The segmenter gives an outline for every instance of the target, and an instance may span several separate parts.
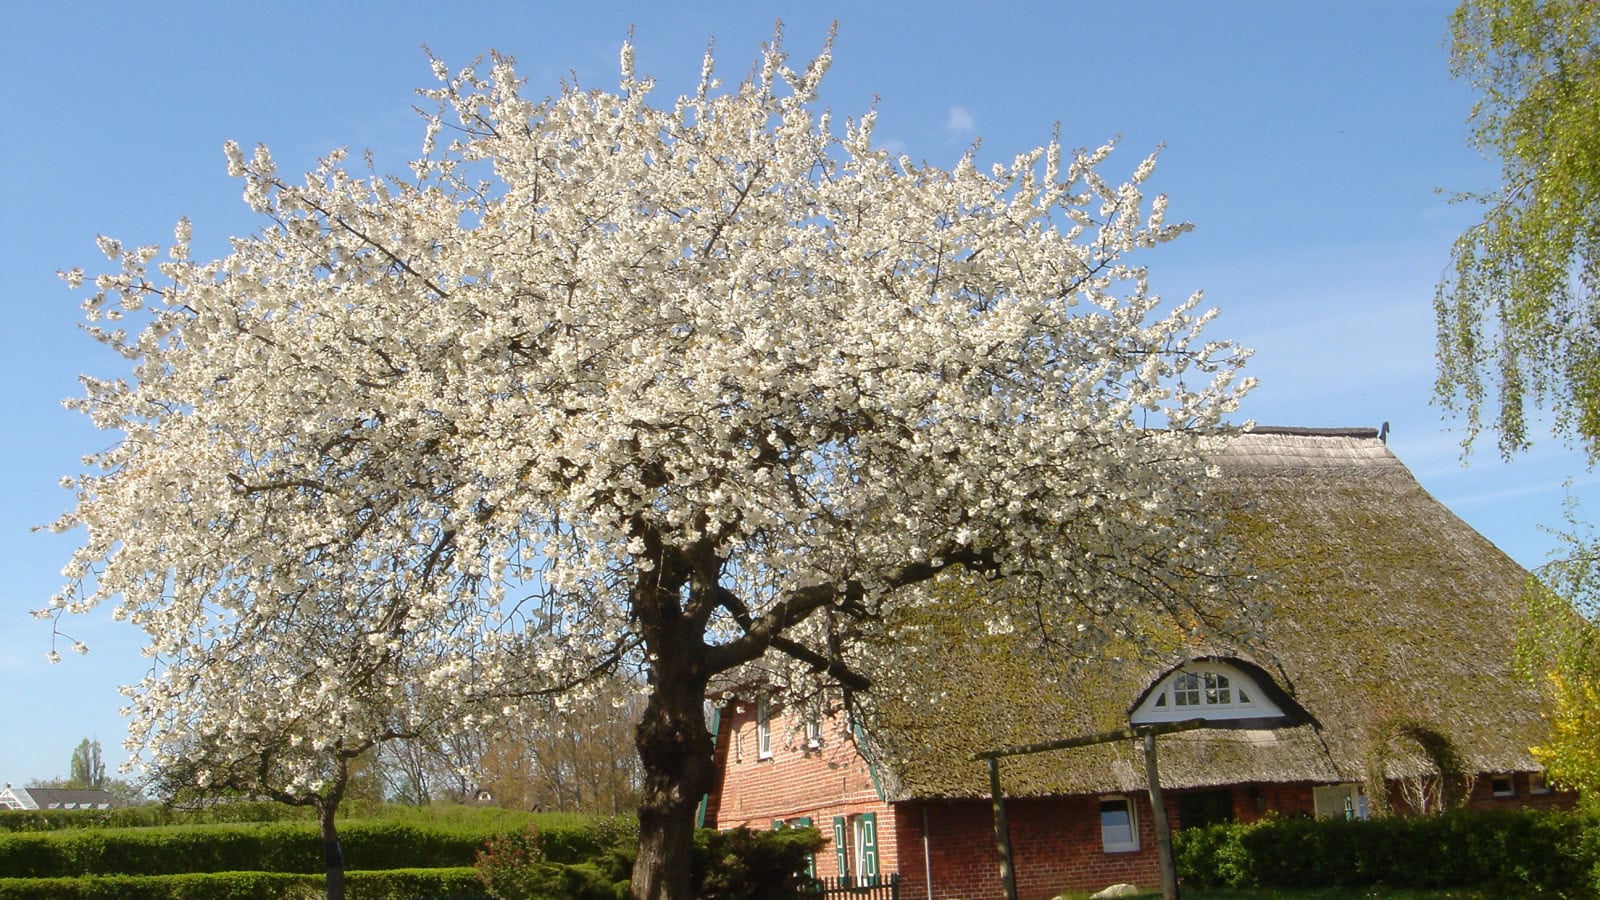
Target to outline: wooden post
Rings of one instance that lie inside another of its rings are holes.
[[[991,756],[988,761],[996,843],[1003,889],[1006,900],[1017,900],[1017,892],[1010,844],[1008,823],[999,775],[998,758]]]
[[[1178,900],[1179,896],[1170,828],[1166,813],[1159,780],[1156,746],[1156,734],[1148,731],[1143,734],[1143,746],[1148,790],[1156,836],[1159,863],[1162,881],[1163,900]]]
[[[999,777],[998,757],[1024,755],[1140,738],[1144,739],[1148,783],[1150,787],[1166,898],[1177,900],[1176,877],[1171,848],[1170,833],[1161,799],[1156,765],[1154,736],[1206,727],[1208,722],[1199,718],[1187,720],[1132,727],[1104,733],[985,751],[973,754],[971,760],[988,760],[995,825],[995,836],[1006,900],[1017,900],[1014,866],[1010,847],[1009,831]]]

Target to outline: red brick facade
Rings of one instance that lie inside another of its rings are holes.
[[[761,753],[758,731],[758,703],[737,701],[721,709],[714,757],[718,778],[707,801],[706,825],[725,829],[742,826],[754,829],[771,829],[778,821],[789,824],[808,818],[830,843],[816,858],[816,875],[831,878],[840,874],[838,854],[833,838],[835,817],[845,819],[846,857],[852,870],[863,848],[853,846],[856,820],[866,814],[875,818],[878,872],[885,874],[903,870],[898,849],[899,829],[892,806],[881,799],[870,768],[857,749],[841,714],[820,720],[820,739],[808,740],[803,720],[775,708],[770,712],[770,754]]]
[[[911,900],[998,900],[1002,898],[990,802],[986,799],[922,799],[887,803],[881,797],[871,768],[858,752],[842,715],[822,720],[820,740],[809,740],[802,721],[775,708],[770,713],[770,754],[760,753],[756,703],[731,703],[721,711],[716,748],[718,780],[707,802],[706,825],[763,829],[808,818],[829,843],[816,858],[816,875],[830,878],[839,874],[834,818],[843,819],[847,865],[853,869],[861,851],[850,823],[869,815],[876,821],[878,872],[900,874],[902,899]],[[1019,900],[1045,900],[1063,891],[1095,891],[1120,881],[1149,887],[1160,884],[1154,826],[1146,794],[1006,799]],[[1267,783],[1229,786],[1210,791],[1166,791],[1163,799],[1172,828],[1184,828],[1184,810],[1203,808],[1194,800],[1209,800],[1237,820],[1315,815],[1317,786],[1309,783]],[[1573,794],[1540,790],[1527,773],[1475,778],[1467,803],[1474,808],[1573,806]],[[1129,801],[1139,838],[1137,850],[1106,851],[1101,830],[1101,802],[1121,796]],[[1397,792],[1390,801],[1403,810],[1404,800]]]

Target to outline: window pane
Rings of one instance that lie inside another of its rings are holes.
[[[1138,849],[1137,837],[1129,803],[1126,799],[1102,800],[1100,807],[1103,847],[1107,851],[1121,851]]]
[[[1102,828],[1107,834],[1118,833],[1125,835],[1128,833],[1130,824],[1126,801],[1108,801],[1101,804],[1101,816]]]
[[[1205,695],[1205,703],[1209,705],[1226,704],[1231,704],[1231,693],[1228,679],[1221,674],[1209,673],[1204,673]]]
[[[1198,676],[1188,673],[1180,673],[1174,681],[1173,692],[1176,705],[1183,706],[1196,706],[1201,704],[1200,681]]]

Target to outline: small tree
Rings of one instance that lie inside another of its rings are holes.
[[[409,179],[352,176],[335,152],[300,184],[280,177],[269,151],[227,146],[229,165],[265,226],[218,261],[192,261],[186,221],[168,258],[101,239],[118,272],[99,277],[86,307],[91,333],[133,361],[132,380],[91,380],[79,408],[122,436],[76,484],[78,507],[59,524],[88,530],[56,609],[81,611],[106,601],[148,629],[154,652],[170,659],[239,614],[285,624],[229,657],[182,673],[242,692],[287,664],[339,677],[280,699],[274,719],[303,730],[313,749],[346,748],[317,712],[334,695],[369,706],[345,660],[351,647],[429,648],[402,668],[404,684],[428,696],[582,692],[618,669],[642,672],[648,694],[634,737],[642,769],[636,897],[686,898],[695,806],[711,784],[711,749],[703,708],[710,678],[777,653],[854,690],[870,687],[875,669],[852,664],[853,648],[931,579],[957,566],[1007,584],[976,627],[1041,630],[1088,653],[1106,634],[1135,631],[1129,613],[1160,611],[1188,630],[1213,628],[1229,569],[1211,538],[1201,446],[1238,405],[1242,351],[1204,337],[1198,297],[1165,305],[1129,256],[1184,232],[1144,190],[1153,157],[1119,185],[1098,173],[1113,148],[1068,152],[1055,142],[985,171],[969,156],[947,171],[874,148],[872,113],[841,128],[815,102],[829,52],[796,72],[774,42],[745,82],[723,91],[708,56],[696,91],[657,107],[625,44],[620,88],[527,99],[509,57],[454,73],[438,60],[425,148]],[[143,688],[140,733],[189,715],[188,682]],[[250,735],[264,704],[227,705],[217,690],[206,737]],[[324,629],[348,642],[307,647],[303,634]],[[286,785],[308,791],[321,776],[301,767]],[[354,579],[325,603],[314,592]],[[309,602],[309,619],[282,615]]]
[[[80,789],[103,789],[106,785],[105,769],[99,741],[86,738],[74,749],[70,766],[69,787]]]
[[[439,646],[423,638],[407,636],[395,621],[407,608],[382,579],[350,568],[341,573],[324,569],[317,581],[281,588],[293,594],[277,602],[215,608],[209,624],[165,643],[164,662],[138,685],[126,689],[135,716],[130,734],[151,756],[151,790],[168,802],[205,801],[215,798],[262,797],[315,810],[321,831],[329,900],[344,897],[344,861],[335,817],[343,800],[363,792],[382,794],[374,766],[377,749],[390,741],[433,737],[473,710],[480,688],[451,684],[446,692],[432,693],[418,675],[435,671]],[[158,617],[152,641],[175,623]]]
[[[1556,784],[1581,792],[1587,801],[1600,800],[1600,556],[1595,549],[1600,547],[1592,527],[1582,524],[1574,514],[1569,522],[1573,531],[1563,537],[1567,545],[1564,557],[1539,569],[1525,593],[1523,614],[1518,625],[1517,670],[1543,690],[1546,702],[1545,716],[1551,727],[1548,739],[1531,750]]]

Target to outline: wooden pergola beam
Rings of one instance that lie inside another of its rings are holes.
[[[1174,722],[1135,726],[1097,734],[1024,745],[1019,745],[974,753],[970,758],[973,762],[1010,756],[1027,755],[1057,750],[1088,746],[1122,740],[1139,739],[1148,734],[1156,736],[1206,727],[1215,724],[1205,719],[1197,718]]]
[[[1102,733],[1024,745],[1018,745],[975,753],[970,758],[974,761],[987,761],[995,826],[996,845],[1006,900],[1017,900],[1014,863],[1012,858],[1008,822],[1000,780],[999,759],[1010,756],[1028,755],[1087,746],[1123,740],[1142,740],[1146,766],[1147,786],[1151,800],[1165,900],[1177,900],[1178,893],[1169,826],[1160,789],[1155,743],[1155,736],[1207,727],[1210,723],[1205,719],[1198,718],[1174,722],[1135,726]]]

